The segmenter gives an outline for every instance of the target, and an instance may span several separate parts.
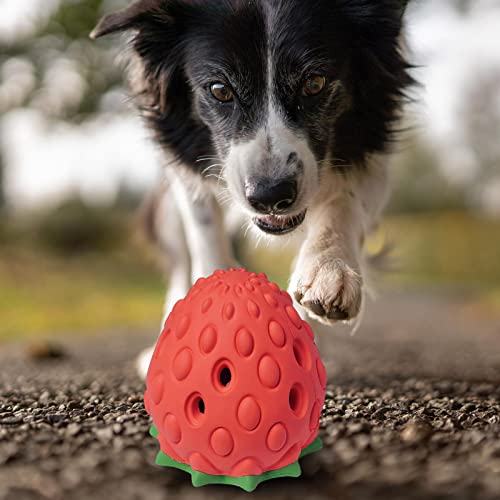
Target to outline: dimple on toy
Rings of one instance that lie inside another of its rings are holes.
[[[227,271],[218,271],[208,278],[198,280],[185,298],[176,304],[167,320],[154,352],[146,380],[145,406],[153,421],[151,434],[159,440],[160,450],[155,463],[191,472],[193,485],[198,486],[211,483],[232,484],[251,492],[262,481],[278,477],[297,477],[302,473],[297,459],[322,447],[318,432],[326,385],[326,373],[315,343],[311,327],[299,317],[288,294],[262,275],[234,269]]]

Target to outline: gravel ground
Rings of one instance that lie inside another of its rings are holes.
[[[321,347],[329,364],[330,382],[320,431],[326,446],[322,452],[303,461],[304,476],[298,480],[279,480],[263,485],[252,495],[263,498],[325,498],[374,500],[411,499],[500,499],[500,317],[477,317],[463,297],[434,297],[396,293],[369,307],[366,324],[357,336],[321,334]],[[67,340],[63,345],[64,356],[35,361],[20,345],[2,349],[0,361],[0,500],[43,499],[138,499],[215,498],[248,498],[248,494],[234,488],[211,486],[196,490],[191,487],[188,475],[154,466],[157,444],[148,434],[149,420],[142,403],[143,384],[134,375],[132,359],[145,342],[141,336],[115,332],[106,337]]]

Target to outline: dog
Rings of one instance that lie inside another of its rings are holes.
[[[198,278],[209,275],[215,270],[236,267],[226,215],[238,213],[253,231],[287,243],[286,235],[294,234],[302,239],[288,289],[303,314],[328,325],[357,318],[362,304],[366,269],[365,235],[375,227],[389,195],[387,165],[409,89],[414,83],[404,49],[404,14],[408,0],[138,0],[123,10],[104,16],[90,36],[96,38],[117,32],[130,32],[130,87],[139,109],[165,157],[165,184],[158,189],[149,206],[149,226],[169,265],[170,285],[165,308],[165,316]],[[145,377],[152,352],[151,348],[139,358],[139,372]]]

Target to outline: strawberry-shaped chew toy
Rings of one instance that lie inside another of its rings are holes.
[[[217,483],[236,485],[248,491],[254,490],[260,482],[277,477],[298,477],[302,473],[297,459],[322,448],[318,435],[319,421],[325,395],[326,373],[315,343],[311,327],[299,317],[288,294],[261,274],[232,269],[228,271],[218,271],[208,278],[198,280],[186,297],[175,305],[156,346],[147,377],[147,389],[144,396],[145,406],[153,421],[151,434],[159,440],[160,448],[156,461],[159,465],[177,468],[191,473],[194,486]]]

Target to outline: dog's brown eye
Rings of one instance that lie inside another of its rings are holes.
[[[232,101],[234,96],[232,89],[228,85],[221,83],[215,83],[211,85],[211,93],[218,101],[227,103]]]
[[[319,94],[324,88],[326,84],[326,77],[319,75],[313,75],[304,81],[302,92],[304,96],[315,96]]]

